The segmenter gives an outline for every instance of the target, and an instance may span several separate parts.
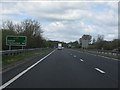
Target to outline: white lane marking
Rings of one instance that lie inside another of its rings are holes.
[[[72,55],[72,54],[71,53],[71,55]]]
[[[76,55],[73,56],[76,57]]]
[[[85,60],[81,59],[79,60],[82,62]]]
[[[53,51],[38,61],[34,64],[23,71],[10,80],[1,86],[0,85],[0,90],[3,89],[9,85],[13,82],[24,74],[35,66],[43,60],[52,54],[55,50],[53,50]]]
[[[106,73],[98,68],[94,68],[101,73],[104,73],[102,74]]]

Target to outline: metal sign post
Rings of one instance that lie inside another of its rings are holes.
[[[24,47],[22,45],[22,51]]]
[[[9,45],[9,50],[11,50],[11,45]]]

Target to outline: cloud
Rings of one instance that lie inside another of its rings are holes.
[[[102,34],[104,35],[106,40],[111,40],[115,38],[117,38],[118,30],[118,7],[117,2],[54,2],[50,1],[48,2],[25,2],[3,3],[2,11],[2,15],[3,19],[11,19],[17,22],[20,21],[21,21],[26,18],[31,18],[40,20],[42,27],[44,31],[44,37],[54,40],[67,41],[65,42],[73,41],[78,39],[84,34],[89,34],[93,36],[93,37],[97,37],[98,34]]]

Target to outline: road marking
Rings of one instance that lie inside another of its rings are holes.
[[[118,59],[112,58],[104,56],[98,55],[99,56],[104,58],[111,59],[118,61],[120,60]]]
[[[97,56],[95,54],[88,53],[86,53],[90,55]]]
[[[73,56],[76,57],[76,55]]]
[[[98,68],[94,68],[101,73],[104,73],[102,74],[106,73]]]
[[[54,49],[53,51],[38,61],[34,64],[23,71],[10,80],[1,86],[0,85],[0,90],[3,89],[9,85],[20,77],[28,71],[38,64],[43,60],[49,56],[54,52],[56,51]]]
[[[91,55],[97,56],[105,58],[114,60],[119,61],[119,59],[112,58],[100,55],[91,54],[89,53]]]
[[[81,59],[79,60],[82,62],[85,60]]]
[[[104,56],[100,56],[104,58],[106,57]]]
[[[104,56],[103,58],[111,59],[116,61],[120,61],[119,59],[117,59],[109,57]],[[95,56],[100,56],[101,58],[101,55],[90,54]],[[74,50],[70,50],[73,51],[78,52],[80,51]],[[83,53],[83,52],[79,52],[82,53]],[[88,52],[85,52],[86,53]],[[91,53],[88,53],[89,54]]]

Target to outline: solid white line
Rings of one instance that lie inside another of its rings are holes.
[[[114,60],[119,61],[119,59],[112,58],[100,55],[97,55],[88,53],[88,54],[101,57]]]
[[[99,56],[104,58],[111,59],[118,61],[120,60],[118,59],[112,58],[104,56],[98,55]]]
[[[53,51],[41,59],[31,66],[27,68],[27,69],[23,71],[13,78],[1,86],[0,85],[0,90],[3,89],[9,85],[13,82],[24,74],[35,66],[43,60],[52,54],[55,50],[53,50]]]
[[[110,57],[102,56],[101,55],[95,55],[95,54],[88,53],[86,52],[87,54],[93,55],[93,56],[99,56],[99,57],[107,58],[107,59],[111,59],[111,60],[120,61],[119,59],[111,58]],[[76,52],[79,52],[79,51],[76,50],[71,50],[71,51],[76,51]],[[81,53],[81,52],[80,52]]]
[[[101,73],[104,73],[102,74],[106,73],[98,68],[94,68]]]

